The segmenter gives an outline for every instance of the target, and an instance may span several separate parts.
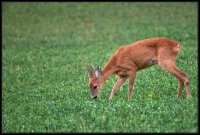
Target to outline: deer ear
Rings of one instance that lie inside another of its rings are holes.
[[[98,77],[102,75],[102,71],[100,67],[97,67],[95,71],[95,76]]]
[[[94,78],[95,76],[95,72],[93,67],[91,66],[89,66],[88,70],[88,74],[90,78]]]

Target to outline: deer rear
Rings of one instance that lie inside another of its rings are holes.
[[[153,65],[158,64],[165,70],[169,72],[176,77],[179,82],[178,94],[177,97],[181,97],[182,93],[182,90],[185,86],[186,92],[187,97],[191,97],[190,91],[189,80],[187,74],[182,71],[175,66],[176,57],[180,50],[180,45],[175,41],[167,38],[161,37],[151,38],[138,41],[131,44],[122,46],[117,49],[103,69],[98,68],[94,69],[91,65],[88,70],[89,80],[89,85],[92,95],[93,99],[97,98],[104,84],[108,77],[114,74],[117,75],[118,79],[113,88],[109,98],[111,100],[115,93],[128,78],[129,82],[128,100],[131,100],[133,93],[133,87],[136,76],[137,71],[150,67]]]

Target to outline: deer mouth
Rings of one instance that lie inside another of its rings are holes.
[[[97,96],[93,96],[95,97],[92,97],[92,99],[97,99]]]

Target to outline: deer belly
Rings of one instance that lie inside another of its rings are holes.
[[[140,64],[140,69],[143,69],[154,65],[158,63],[159,62],[155,59],[150,59],[146,60],[141,66]]]
[[[116,72],[117,75],[122,78],[125,77],[129,76],[128,75],[128,74],[125,70],[121,70],[121,71]]]

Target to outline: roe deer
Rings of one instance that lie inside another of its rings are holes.
[[[118,76],[118,79],[114,86],[110,95],[109,100],[111,100],[115,93],[120,87],[128,78],[129,81],[128,100],[131,100],[133,93],[133,86],[136,75],[136,72],[142,69],[147,68],[153,65],[158,64],[165,70],[169,72],[175,76],[179,82],[179,85],[177,97],[180,97],[182,94],[182,90],[185,86],[186,90],[187,97],[191,97],[190,90],[189,80],[187,74],[178,69],[175,64],[177,54],[180,50],[180,46],[176,41],[163,37],[157,37],[155,38],[151,38],[138,41],[133,43],[129,45],[122,46],[115,52],[107,63],[102,70],[98,68],[94,70],[94,68],[90,66],[88,70],[89,80],[89,85],[92,95],[92,99],[96,99],[98,95],[101,90],[103,85],[110,75],[115,74]]]

